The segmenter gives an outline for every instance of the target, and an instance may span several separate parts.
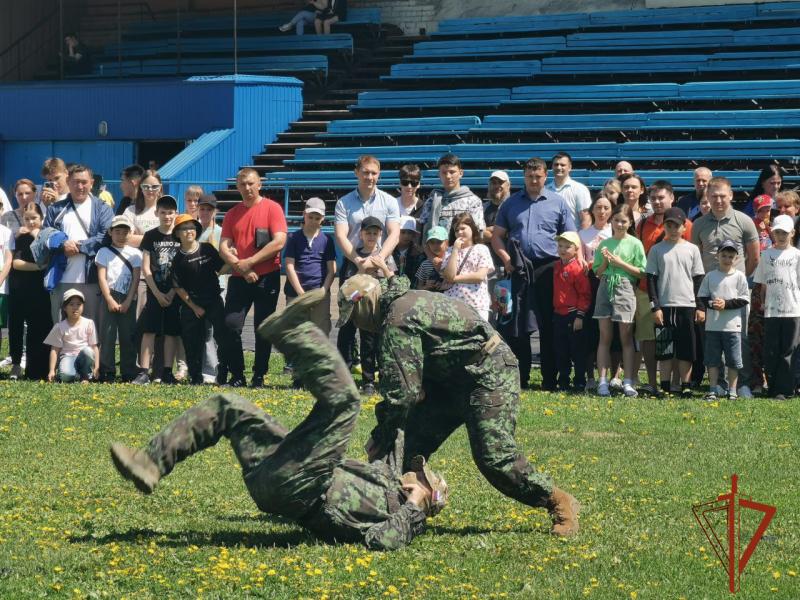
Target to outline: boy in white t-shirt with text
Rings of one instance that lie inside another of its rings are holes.
[[[48,381],[72,382],[78,380],[85,383],[91,378],[97,379],[99,374],[99,352],[94,321],[82,316],[85,303],[82,291],[72,288],[65,291],[62,297],[62,309],[65,315],[64,319],[55,324],[43,343],[50,346]]]
[[[754,282],[761,285],[761,302],[764,312],[764,363],[770,396],[782,400],[794,395],[794,377],[792,365],[792,357],[800,341],[800,250],[792,246],[792,241],[795,227],[793,218],[788,215],[779,215],[773,220],[771,227],[774,243],[772,247],[763,251],[754,275]]]
[[[98,284],[104,300],[102,308],[103,316],[99,333],[100,349],[100,377],[102,381],[112,381],[115,377],[115,350],[117,337],[119,338],[120,356],[120,371],[123,381],[131,381],[138,373],[136,361],[136,303],[142,260],[142,254],[140,250],[127,244],[133,225],[127,216],[119,215],[113,218],[109,231],[112,246],[100,248],[95,260],[98,274]]]

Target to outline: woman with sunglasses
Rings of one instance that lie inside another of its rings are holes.
[[[156,214],[156,203],[162,195],[162,179],[156,170],[146,170],[138,189],[134,204],[126,209],[123,213],[134,226],[128,239],[128,245],[138,248],[146,232],[159,226],[159,220]]]
[[[418,219],[421,212],[424,201],[417,194],[420,186],[421,178],[421,172],[418,166],[414,164],[406,164],[400,168],[399,172],[400,188],[401,194],[398,198],[398,203],[401,216],[406,215]]]

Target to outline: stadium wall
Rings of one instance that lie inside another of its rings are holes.
[[[248,162],[302,113],[302,82],[291,77],[224,76],[220,77],[195,77],[184,80],[134,80],[115,82],[47,82],[0,86],[0,185],[8,190],[18,178],[31,177],[38,181],[42,161],[51,156],[59,156],[68,162],[84,162],[108,179],[115,179],[122,168],[135,160],[138,141],[190,142],[212,132],[231,131],[228,135],[206,136],[206,152],[201,153],[191,144],[174,159],[162,167],[162,175],[176,182],[170,193],[181,193],[181,180],[188,177],[194,182],[221,182],[234,175],[239,166]]]

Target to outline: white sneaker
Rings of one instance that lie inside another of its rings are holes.
[[[0,367],[8,367],[12,365],[13,363],[12,357],[8,356],[1,361],[0,362]]]
[[[203,380],[204,384],[216,384],[216,377],[212,375],[207,375],[203,374]]]
[[[738,388],[738,397],[743,398],[750,399],[754,398],[749,386],[745,385]]]
[[[291,24],[289,23],[287,23],[280,26],[279,25],[279,30],[282,32],[288,32],[291,28]]]
[[[602,383],[598,385],[597,392],[599,396],[604,397],[609,397],[611,394],[609,388],[609,384],[607,383]]]
[[[637,397],[638,393],[634,387],[630,384],[624,384],[623,387],[623,392],[626,397]]]
[[[613,378],[609,383],[609,387],[612,392],[618,393],[623,391],[623,382],[618,378]]]

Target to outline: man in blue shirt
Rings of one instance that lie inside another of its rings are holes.
[[[542,390],[556,391],[556,367],[553,348],[553,265],[558,258],[556,236],[566,231],[576,231],[574,212],[565,199],[555,192],[545,189],[547,177],[547,167],[545,162],[538,158],[532,158],[525,163],[524,172],[525,189],[517,192],[508,198],[499,208],[492,237],[492,248],[502,261],[507,274],[514,270],[507,247],[507,238],[518,242],[525,257],[532,263],[535,280],[530,284],[529,295],[533,295],[535,313],[539,332],[542,380]],[[531,362],[530,333],[508,341],[519,361],[522,387],[528,387]]]

